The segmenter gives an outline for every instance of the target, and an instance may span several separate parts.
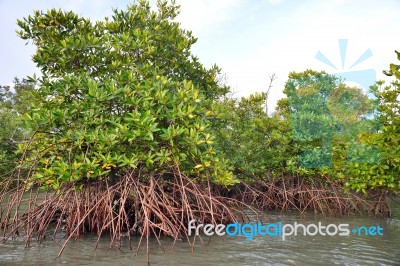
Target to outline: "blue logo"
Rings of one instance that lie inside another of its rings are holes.
[[[376,73],[375,69],[351,70],[372,56],[372,51],[368,48],[346,69],[347,64],[346,59],[348,43],[347,39],[338,39],[341,62],[341,69],[332,63],[321,51],[317,52],[315,58],[331,68],[336,69],[335,73],[325,74],[315,73],[297,80],[290,80],[285,84],[289,102],[292,136],[295,141],[302,141],[311,145],[315,145],[299,155],[299,166],[305,168],[319,168],[332,166],[332,141],[336,135],[345,136],[348,144],[346,156],[347,161],[359,163],[375,163],[380,161],[380,151],[375,147],[362,144],[359,140],[359,134],[377,132],[380,126],[377,110],[378,103],[368,94],[370,86],[374,85],[376,78]],[[357,83],[358,87],[344,86],[340,81]]]
[[[280,237],[283,241],[287,239],[288,236],[296,236],[300,235],[307,236],[313,236],[317,235],[324,236],[350,236],[350,231],[356,236],[364,235],[367,236],[383,236],[383,228],[378,225],[369,227],[363,226],[349,230],[349,224],[330,224],[324,225],[322,222],[306,224],[295,222],[292,224],[287,224],[280,221],[276,223],[271,223],[263,224],[260,220],[256,223],[241,223],[237,222],[226,225],[222,224],[197,224],[195,219],[191,219],[188,224],[188,234],[189,236],[193,235],[198,236],[202,234],[209,236],[215,235],[222,236],[226,235],[231,236],[244,236],[247,241],[252,240],[255,236],[270,237]]]
[[[368,236],[383,236],[383,228],[378,225],[376,226],[372,226],[368,227],[364,226],[361,226],[357,228],[352,229],[351,231],[354,235],[361,236],[361,235]]]
[[[347,71],[345,71],[347,50],[348,44],[348,39],[338,39],[341,61],[341,72],[331,73],[340,78],[346,81],[354,82],[360,85],[363,90],[368,91],[369,86],[373,85],[376,80],[376,72],[374,69],[354,70],[356,71],[350,70],[354,67],[358,65],[373,56],[371,49],[367,49],[360,55],[356,61],[351,64]],[[315,58],[326,65],[338,70],[338,67],[333,64],[322,52],[318,51]]]

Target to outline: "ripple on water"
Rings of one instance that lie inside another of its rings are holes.
[[[369,226],[380,224],[384,229],[384,236],[372,237],[350,235],[346,237],[332,236],[305,236],[301,235],[289,237],[284,241],[279,237],[264,237],[258,236],[247,242],[244,237],[213,237],[211,242],[206,245],[201,245],[198,239],[193,254],[187,242],[177,242],[173,249],[169,245],[173,242],[169,239],[162,239],[165,253],[153,237],[150,241],[150,258],[153,265],[274,265],[400,265],[400,231],[398,218],[392,219],[374,219],[366,217],[349,216],[338,218],[327,218],[311,215],[307,217],[301,217],[295,214],[279,214],[270,212],[263,219],[263,223],[275,223],[279,221],[286,223],[300,222],[305,223],[316,223],[321,220],[324,224],[333,223],[346,223],[356,227],[363,225]],[[26,251],[24,241],[8,241],[0,246],[0,264],[13,265],[52,265],[57,264],[78,265],[146,265],[145,244],[141,249],[138,256],[134,256],[134,251],[129,250],[127,239],[123,243],[123,247],[121,251],[108,250],[109,238],[105,237],[100,240],[98,251],[92,252],[97,238],[93,236],[86,236],[79,240],[73,241],[68,245],[60,259],[55,258],[62,245],[54,241],[44,241],[41,245],[33,242],[31,248]],[[134,239],[133,243],[134,249],[139,239]],[[208,238],[203,239],[207,244]]]

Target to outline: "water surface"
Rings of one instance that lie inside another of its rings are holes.
[[[203,244],[197,239],[193,254],[188,243],[184,241],[176,242],[175,246],[171,248],[172,239],[164,238],[162,248],[154,238],[149,243],[151,249],[150,258],[151,265],[293,265],[400,265],[400,209],[397,205],[394,210],[394,217],[385,219],[355,216],[333,217],[325,217],[309,214],[303,218],[296,213],[288,213],[266,212],[262,219],[263,223],[276,223],[280,221],[284,223],[292,223],[296,222],[305,224],[322,222],[324,224],[332,224],[348,223],[350,228],[362,226],[381,226],[383,230],[383,236],[370,236],[350,234],[350,236],[306,236],[302,235],[292,236],[283,241],[281,237],[257,236],[252,241],[247,241],[244,236],[225,236],[221,237],[213,236],[209,242]],[[26,249],[23,240],[8,241],[4,244],[0,244],[0,265],[7,265],[116,265],[147,265],[147,259],[144,244],[136,257],[135,251],[129,249],[128,241],[124,241],[121,250],[108,250],[109,238],[104,236],[100,241],[98,249],[94,252],[94,246],[97,238],[89,235],[77,240],[70,241],[61,258],[56,258],[62,243],[57,243],[57,241],[47,240],[39,244],[34,242],[30,248]],[[133,245],[137,244],[138,239],[134,238]],[[205,237],[204,242],[209,240]]]

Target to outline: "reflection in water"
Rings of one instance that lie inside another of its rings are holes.
[[[305,224],[322,222],[324,224],[334,223],[335,224],[346,223],[350,224],[350,229],[354,227],[379,225],[384,228],[384,236],[356,236],[352,234],[346,237],[340,236],[290,236],[284,241],[279,237],[257,236],[251,241],[246,241],[244,237],[212,237],[211,243],[202,245],[198,240],[193,254],[187,242],[177,242],[172,250],[171,246],[172,240],[168,238],[163,239],[163,244],[162,248],[154,238],[150,242],[150,257],[151,265],[309,265],[400,265],[400,208],[396,207],[394,218],[386,219],[375,219],[367,217],[349,216],[338,218],[309,215],[304,217],[289,213],[283,214],[268,212],[262,219],[264,223],[275,223],[279,221],[286,223],[300,222]],[[134,251],[129,250],[128,240],[124,243],[122,250],[108,250],[109,238],[103,237],[96,252],[93,251],[97,238],[93,236],[86,236],[83,238],[69,243],[61,258],[57,259],[56,256],[61,247],[57,242],[48,240],[40,244],[33,243],[31,248],[25,249],[23,240],[8,241],[4,244],[0,244],[0,264],[27,265],[65,264],[72,265],[144,265],[148,263],[145,254],[145,245],[142,246],[138,256],[134,256]],[[133,244],[137,244],[138,239],[135,239]],[[209,239],[203,239],[206,243]]]

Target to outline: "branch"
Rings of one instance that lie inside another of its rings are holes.
[[[265,105],[266,106],[265,108],[266,114],[268,117],[268,98],[270,91],[273,86],[273,82],[277,79],[277,77],[275,73],[272,73],[269,77],[269,83],[266,93],[266,101]]]

